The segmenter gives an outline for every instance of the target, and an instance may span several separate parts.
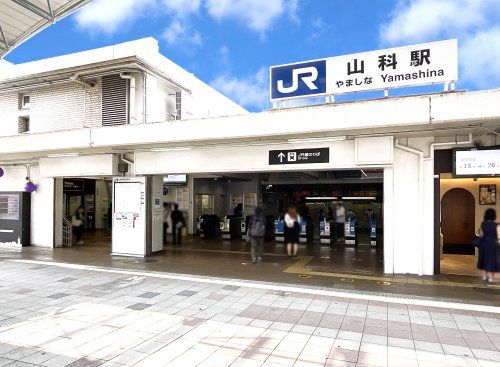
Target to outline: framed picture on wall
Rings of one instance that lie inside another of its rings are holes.
[[[479,185],[479,204],[482,205],[496,205],[496,185],[494,184],[490,184],[488,185]]]

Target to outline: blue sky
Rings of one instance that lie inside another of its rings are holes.
[[[11,62],[18,63],[104,46],[149,36],[159,39],[161,52],[169,58],[253,112],[267,108],[268,66],[293,62],[451,38],[459,38],[459,88],[473,90],[500,87],[500,0],[95,0],[91,4],[40,33],[13,51],[6,59]],[[416,89],[412,92],[439,90],[441,86]],[[405,90],[392,93],[409,93]]]

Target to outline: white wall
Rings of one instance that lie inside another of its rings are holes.
[[[30,167],[31,179],[37,185],[37,189],[31,196],[31,244],[35,246],[48,247],[52,247],[54,242],[54,178],[40,178],[38,167]],[[0,191],[24,191],[24,186],[26,182],[25,178],[27,173],[25,167],[8,167],[2,166],[5,172],[4,176],[0,178]]]

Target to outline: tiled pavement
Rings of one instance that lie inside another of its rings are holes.
[[[399,366],[500,366],[500,314],[439,308],[300,293],[292,293],[241,286],[160,278],[127,274],[0,261],[0,366],[180,366]]]

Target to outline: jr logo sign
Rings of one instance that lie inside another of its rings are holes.
[[[315,61],[303,63],[275,67],[271,68],[271,99],[288,98],[298,96],[321,94],[326,93],[326,63],[324,59],[319,61]]]

